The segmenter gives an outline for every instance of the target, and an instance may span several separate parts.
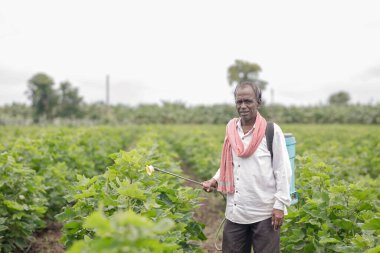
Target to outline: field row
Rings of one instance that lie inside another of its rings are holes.
[[[144,167],[151,164],[181,174],[180,166],[186,166],[200,181],[210,178],[218,168],[225,127],[216,125],[152,125],[144,126],[73,128],[0,127],[0,252],[10,252],[16,249],[26,249],[31,242],[34,232],[44,227],[46,219],[56,219],[64,224],[63,242],[70,252],[201,252],[196,241],[206,239],[202,231],[203,226],[192,218],[194,210],[199,204],[199,190],[183,187],[183,183],[175,178],[158,173],[148,177]],[[282,252],[378,252],[380,229],[380,157],[380,130],[377,126],[305,125],[283,125],[283,131],[294,133],[297,143],[296,187],[300,196],[298,204],[291,208],[282,232]]]

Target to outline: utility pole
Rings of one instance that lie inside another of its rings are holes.
[[[110,79],[109,75],[106,75],[106,101],[105,101],[107,106],[109,106],[110,102],[110,82],[109,84]]]

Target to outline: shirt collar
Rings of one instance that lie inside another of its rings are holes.
[[[239,119],[236,126],[238,130],[239,130],[243,133],[244,133],[241,123],[241,118],[239,118]],[[253,129],[251,129],[244,135],[248,135],[252,133],[255,128],[256,123],[255,123],[252,128]]]

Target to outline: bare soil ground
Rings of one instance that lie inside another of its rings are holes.
[[[218,228],[224,217],[224,213],[225,203],[223,198],[220,194],[216,193],[205,193],[201,194],[206,198],[203,200],[199,209],[196,209],[195,213],[194,218],[205,225],[204,233],[208,239],[200,244],[203,251],[208,253],[221,252],[217,251],[214,245],[216,240],[218,248],[221,248],[221,242],[220,238],[222,237],[222,228],[219,234],[217,241],[216,239],[216,235]]]
[[[35,236],[36,240],[32,243],[31,248],[26,252],[31,253],[62,253],[64,252],[64,248],[61,242],[60,243],[61,231],[62,226],[60,223],[53,221],[49,221],[46,228],[36,233]]]
[[[207,240],[200,243],[201,248],[204,252],[208,253],[212,253],[221,252],[216,250],[215,245],[215,240],[219,249],[220,247],[221,249],[222,228],[216,241],[216,236],[219,225],[223,221],[224,217],[225,205],[225,201],[222,195],[217,192],[207,193],[203,192],[201,196],[205,199],[201,202],[201,206],[195,210],[194,218],[199,222],[205,224],[204,234],[207,236]],[[195,180],[202,181],[195,177],[190,168],[186,166],[183,166],[182,169],[188,178]],[[195,184],[187,181],[185,181],[185,185],[191,187],[197,188],[201,188],[201,186]]]

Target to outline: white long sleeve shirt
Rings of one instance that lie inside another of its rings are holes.
[[[271,159],[271,155],[268,149],[265,136],[252,156],[245,158],[238,157],[234,151],[232,152],[233,158],[233,171],[234,177],[235,193],[227,194],[227,199],[225,215],[227,219],[235,223],[244,224],[249,224],[261,221],[271,217],[273,208],[283,210],[287,214],[286,206],[289,206],[291,201],[290,196],[291,165],[289,159],[284,136],[280,127],[274,123],[274,133],[272,151],[273,149],[273,165]],[[245,134],[244,133],[239,119],[237,126],[239,135],[246,149],[253,135],[253,128]],[[213,178],[218,181],[220,173],[219,169]]]

